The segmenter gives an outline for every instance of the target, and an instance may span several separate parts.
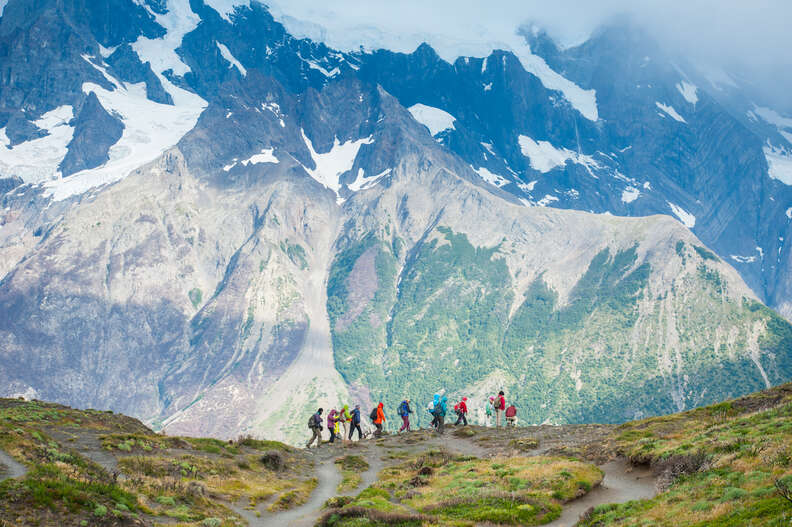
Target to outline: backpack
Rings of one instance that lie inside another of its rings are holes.
[[[458,403],[454,405],[453,409],[458,413],[460,411],[459,404],[460,403]]]
[[[377,418],[377,408],[374,408],[371,412],[369,416],[370,419],[373,423]]]
[[[398,410],[398,415],[403,417],[408,415],[407,409],[406,406],[406,402],[403,402],[399,405]]]
[[[311,429],[318,428],[316,427],[321,428],[321,425],[322,424],[317,424],[317,420],[321,423],[321,418],[317,419],[317,415],[313,413],[309,419],[308,424],[308,428]]]
[[[516,407],[512,405],[513,406],[508,407],[505,413],[505,416],[510,418],[516,416]]]

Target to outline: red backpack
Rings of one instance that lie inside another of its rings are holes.
[[[510,418],[511,417],[515,417],[516,415],[516,408],[513,404],[506,409],[505,416]]]

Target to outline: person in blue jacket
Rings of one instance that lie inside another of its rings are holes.
[[[439,434],[444,434],[444,424],[445,416],[447,412],[447,397],[443,396],[440,400],[438,405],[435,408],[434,414],[436,422],[437,430]]]
[[[360,424],[361,423],[360,406],[361,405],[357,404],[351,413],[352,415],[351,424],[348,439],[352,440],[355,430],[357,430],[359,440],[361,440],[363,436]]]

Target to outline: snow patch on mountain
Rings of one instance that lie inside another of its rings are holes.
[[[787,149],[777,148],[772,145],[768,144],[763,149],[768,166],[768,174],[771,178],[776,179],[787,185],[792,185],[792,154]]]
[[[762,118],[765,122],[776,125],[780,128],[788,128],[792,129],[792,118],[783,116],[774,110],[766,107],[760,107],[756,106],[752,112]]]
[[[328,78],[332,78],[341,73],[339,67],[335,67],[331,70],[328,70],[322,66],[316,61],[312,59],[308,59],[304,58],[298,53],[298,55],[310,68],[318,71]]]
[[[746,256],[734,255],[730,255],[730,258],[739,263],[753,263],[757,260],[757,256]]]
[[[696,217],[692,214],[686,211],[677,205],[673,203],[666,201],[675,216],[687,227],[691,229],[694,228],[696,221]]]
[[[119,82],[113,77],[109,73],[106,68],[95,63],[91,60],[91,56],[86,54],[82,54],[81,57],[90,65],[95,69],[101,73],[107,81],[117,87],[119,86]]]
[[[197,27],[200,20],[199,16],[192,11],[189,0],[168,0],[167,5],[168,12],[162,16],[144,5],[148,11],[155,19],[158,24],[165,28],[166,33],[162,38],[152,39],[142,36],[131,45],[142,61],[151,63],[152,70],[162,79],[162,72],[171,69],[175,75],[183,75],[191,70],[176,53],[176,49],[180,47],[183,37]]]
[[[301,128],[301,134],[315,164],[315,168],[304,167],[310,176],[318,182],[338,195],[340,188],[340,176],[351,169],[361,146],[365,144],[370,144],[374,142],[372,136],[342,143],[336,137],[330,151],[323,153],[319,153],[315,151],[312,143]]]
[[[676,85],[677,89],[686,101],[694,105],[698,102],[697,87],[693,84],[687,82],[683,80]]]
[[[67,147],[73,137],[74,129],[69,123],[74,115],[72,106],[63,105],[42,115],[34,124],[39,128],[47,131],[48,135],[19,144],[9,149],[10,141],[6,134],[5,127],[0,128],[0,176],[17,176],[27,183],[40,183],[60,176],[58,168],[61,162],[67,153]]]
[[[597,121],[598,113],[595,91],[583,89],[551,68],[543,58],[533,54],[520,30],[524,21],[506,14],[507,9],[467,9],[449,1],[442,3],[409,2],[364,4],[346,1],[319,3],[308,0],[271,0],[268,5],[273,16],[295,37],[320,41],[335,49],[352,52],[386,49],[409,54],[423,43],[428,43],[446,62],[453,63],[458,57],[487,57],[495,50],[507,50],[515,54],[525,70],[537,77],[546,88],[559,91],[576,110],[589,120]],[[449,17],[442,13],[444,9],[453,9],[455,16]],[[486,61],[482,66],[482,73],[487,69]]]
[[[351,191],[355,192],[372,187],[380,179],[392,173],[390,168],[383,171],[373,176],[366,177],[364,168],[359,168],[356,179],[355,181],[348,185],[348,187]]]
[[[528,136],[520,135],[518,139],[522,154],[529,159],[531,167],[539,172],[546,173],[559,166],[563,166],[568,161],[584,165],[589,168],[599,166],[592,157],[574,152],[564,148],[557,148],[547,141],[535,141]]]
[[[505,178],[488,170],[487,168],[483,167],[476,168],[471,166],[472,169],[485,181],[495,186],[500,187],[507,185],[509,181]]]
[[[455,129],[453,124],[456,118],[444,110],[419,103],[407,108],[414,119],[428,128],[432,136],[435,136],[441,132],[448,129]]]
[[[625,203],[630,203],[636,200],[640,196],[640,192],[636,187],[629,186],[624,189],[621,196],[621,201]]]
[[[544,196],[541,200],[539,200],[536,204],[541,207],[546,207],[552,202],[560,201],[559,200],[559,198],[553,195],[548,195]]]
[[[655,103],[658,108],[678,122],[687,123],[685,119],[671,106],[656,101]]]
[[[237,6],[243,6],[250,7],[250,0],[204,0],[204,3],[219,13],[222,18],[231,23],[232,21],[229,15],[233,14]]]
[[[127,84],[110,91],[92,83],[84,83],[82,89],[85,94],[93,92],[107,111],[116,115],[121,119],[125,127],[121,139],[109,149],[109,160],[103,166],[78,172],[68,177],[46,183],[48,193],[57,201],[86,191],[91,188],[121,180],[135,169],[154,160],[174,145],[196,125],[199,116],[207,104],[202,98],[188,91],[178,88],[165,79],[166,87],[173,97],[174,105],[161,104],[148,99],[145,83]]]
[[[247,71],[245,67],[237,60],[226,46],[219,42],[215,42],[221,54],[225,60],[229,62],[229,68],[236,67],[240,74],[246,77]]]
[[[776,126],[779,132],[790,145],[792,145],[792,118],[783,116],[774,110],[766,107],[755,107],[753,111],[748,112],[749,116],[753,115],[753,120],[757,120],[757,116],[768,123]]]

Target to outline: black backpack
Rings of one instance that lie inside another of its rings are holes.
[[[308,424],[308,428],[311,429],[312,429],[316,426],[315,419],[315,415],[312,414],[309,418]]]
[[[371,412],[369,418],[370,416],[370,419],[373,423],[377,418],[377,408],[374,408]]]

